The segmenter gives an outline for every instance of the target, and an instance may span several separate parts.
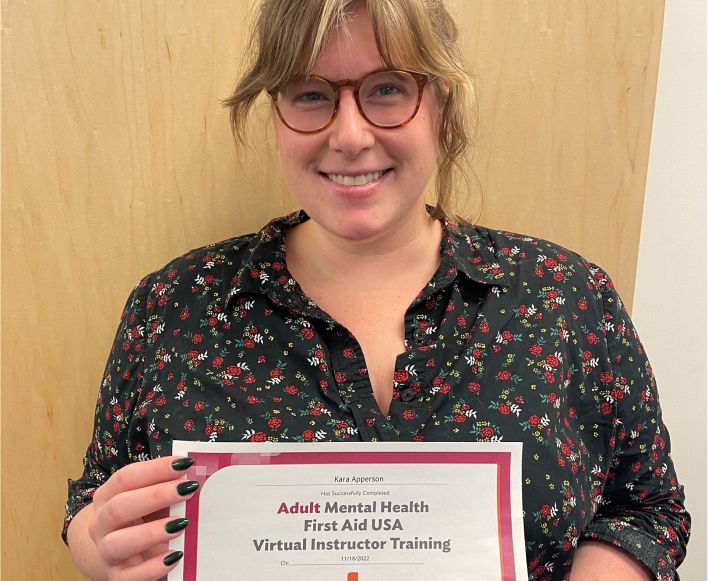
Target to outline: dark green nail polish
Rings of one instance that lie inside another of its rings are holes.
[[[185,457],[186,458],[181,458],[173,461],[171,465],[174,470],[179,471],[185,470],[192,466],[195,461],[193,458]]]
[[[165,526],[166,533],[172,534],[176,533],[186,528],[189,523],[189,520],[185,518],[180,518],[167,522]]]
[[[177,487],[177,491],[180,496],[185,496],[191,494],[199,488],[199,483],[195,481],[186,481],[181,483]]]
[[[183,556],[183,552],[181,551],[176,551],[166,556],[163,560],[164,565],[169,566],[175,563],[180,560]]]

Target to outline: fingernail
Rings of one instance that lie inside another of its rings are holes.
[[[192,466],[195,462],[194,458],[184,457],[173,461],[171,465],[174,470],[179,471],[185,470]]]
[[[175,563],[180,560],[183,556],[183,552],[181,551],[176,551],[166,556],[163,560],[164,565],[169,566]]]
[[[177,485],[177,493],[181,496],[185,496],[191,494],[199,488],[199,483],[195,481],[186,481]]]
[[[180,518],[167,522],[165,526],[166,533],[172,534],[176,533],[186,528],[189,523],[189,520],[185,518]]]

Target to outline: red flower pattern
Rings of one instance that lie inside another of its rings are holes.
[[[306,298],[287,271],[283,233],[306,218],[302,212],[272,222],[258,234],[239,237],[190,252],[142,280],[129,298],[101,385],[94,432],[81,479],[70,481],[67,521],[90,500],[94,491],[116,469],[130,462],[171,454],[171,439],[301,442],[361,440],[372,441],[523,441],[522,481],[529,576],[533,580],[566,578],[577,541],[587,537],[615,543],[639,558],[659,578],[673,579],[682,556],[690,524],[683,508],[683,492],[675,476],[651,370],[631,322],[606,273],[574,254],[545,241],[479,227],[445,224],[435,284],[425,286],[406,314],[406,337],[417,338],[396,362],[396,391],[387,416],[382,415],[372,395],[362,351],[355,337]],[[637,553],[635,538],[648,539]]]

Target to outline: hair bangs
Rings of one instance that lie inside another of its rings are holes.
[[[431,31],[422,29],[427,16],[413,14],[415,7],[411,3],[387,0],[365,2],[371,19],[378,49],[384,62],[387,67],[409,69],[427,73],[431,72],[431,63],[426,56],[431,53],[426,49],[428,44],[434,44]]]

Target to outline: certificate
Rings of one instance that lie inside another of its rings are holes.
[[[185,534],[171,541],[171,549],[184,551],[184,557],[169,576],[169,581],[243,580],[328,581],[404,580],[408,581],[493,580],[506,581],[527,579],[521,497],[521,443],[336,443],[288,444],[216,443],[174,441],[173,454],[193,457],[196,462],[187,472],[187,479],[200,481],[200,489],[189,501],[173,506],[172,515],[190,519]]]

